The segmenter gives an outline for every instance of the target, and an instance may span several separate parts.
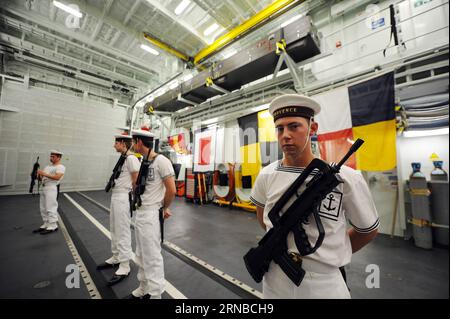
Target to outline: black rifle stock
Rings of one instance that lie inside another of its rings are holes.
[[[128,151],[129,151],[129,148],[127,148],[127,151],[123,154],[121,154],[121,155],[115,166],[113,170],[113,172],[106,186],[105,187],[105,192],[109,192],[115,185],[115,180],[120,177],[121,170],[126,160]]]
[[[131,213],[137,209],[137,208],[141,207],[142,203],[141,195],[145,192],[145,188],[149,170],[150,166],[151,165],[153,161],[148,160],[150,155],[151,149],[148,152],[147,157],[142,161],[140,169],[138,175],[136,183],[136,187],[132,193],[131,200]]]
[[[162,207],[160,207],[159,212],[160,231],[161,233],[161,243],[165,242],[164,241],[164,208]]]
[[[154,160],[158,155],[151,161],[148,160],[150,155],[150,149],[146,158],[142,163],[141,166],[134,191],[129,192],[130,212],[132,218],[133,212],[142,205],[142,201],[141,196],[145,191],[146,184],[149,171],[150,167]],[[161,244],[164,240],[164,211],[163,207],[160,207],[158,212],[159,216],[160,229],[161,235]]]
[[[128,196],[129,204],[130,212],[130,216],[133,217],[133,190],[131,190],[130,192],[129,190]]]
[[[31,180],[29,189],[29,193],[33,193],[34,186],[37,178],[38,182],[37,190],[39,194],[39,185],[40,183],[37,172],[38,171],[40,167],[39,160],[39,156],[38,156],[36,161],[33,165],[33,167],[32,171],[30,175],[31,176]]]
[[[305,169],[273,207],[268,214],[273,226],[259,242],[257,247],[250,249],[244,257],[246,267],[253,279],[257,282],[261,282],[265,273],[268,271],[272,259],[298,287],[305,273],[301,266],[301,259],[294,261],[287,251],[287,237],[289,232],[293,231],[296,245],[302,257],[314,253],[321,245],[325,236],[318,211],[321,202],[338,184],[342,183],[336,176],[342,166],[347,160],[365,141],[358,139],[340,162],[336,165],[330,165],[319,159],[314,159]],[[319,236],[314,247],[311,246],[306,233],[301,224],[306,222],[312,213],[319,231]],[[317,174],[307,183],[304,191],[299,196],[298,191],[300,187],[315,169]],[[281,210],[293,195],[297,198],[280,217]]]

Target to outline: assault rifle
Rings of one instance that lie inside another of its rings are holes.
[[[272,260],[277,263],[287,276],[298,286],[303,279],[305,272],[302,268],[302,260],[297,255],[288,253],[287,236],[292,230],[295,242],[301,257],[314,253],[321,245],[325,235],[324,229],[319,214],[319,210],[322,200],[338,185],[342,182],[336,176],[342,166],[348,159],[365,141],[358,139],[339,163],[330,165],[319,159],[314,159],[277,202],[268,214],[273,226],[259,242],[257,248],[251,248],[244,257],[246,267],[253,279],[259,283],[267,271]],[[312,213],[318,229],[319,235],[314,247],[310,243],[302,224],[306,222]],[[298,195],[299,189],[313,171],[315,175],[306,185],[305,191]],[[280,217],[280,212],[286,204],[293,196],[298,197]]]
[[[122,168],[126,160],[128,151],[129,151],[129,148],[127,148],[127,151],[121,155],[115,166],[113,170],[113,172],[106,186],[105,187],[105,191],[108,192],[115,186],[115,181],[118,177],[119,178]]]
[[[159,215],[160,228],[161,236],[161,243],[165,242],[164,241],[164,208],[162,207],[160,207],[159,212],[158,211]]]
[[[141,207],[142,203],[141,195],[145,192],[146,183],[150,167],[153,162],[148,160],[150,155],[151,149],[149,149],[147,156],[142,162],[138,175],[134,191],[131,191],[129,196],[131,213],[137,209],[137,208]]]
[[[39,191],[40,181],[37,172],[38,171],[40,167],[39,161],[39,157],[38,155],[36,162],[34,163],[32,171],[30,175],[31,176],[31,180],[29,189],[29,193],[33,194],[34,184],[35,186],[36,178],[38,181],[37,188],[37,192],[39,195]]]

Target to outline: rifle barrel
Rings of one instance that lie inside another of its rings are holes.
[[[364,142],[364,140],[358,138],[355,142],[351,147],[347,153],[341,161],[337,164],[336,168],[339,170],[344,163],[348,160],[348,158],[360,148]]]

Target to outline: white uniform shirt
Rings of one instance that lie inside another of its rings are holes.
[[[57,164],[59,165],[48,165],[44,168],[44,172],[51,175],[62,174],[66,173],[65,172],[65,166],[61,164]],[[42,185],[45,186],[57,186],[62,180],[64,175],[58,180],[54,180],[47,177],[43,177],[42,180]]]
[[[124,190],[128,191],[132,190],[132,183],[131,174],[139,171],[140,167],[140,163],[138,159],[135,155],[130,152],[127,157],[123,165],[120,173],[119,178],[115,179],[115,185],[112,192]]]
[[[150,206],[163,203],[163,202],[166,189],[162,181],[167,177],[171,176],[175,176],[174,170],[172,164],[169,159],[162,155],[158,155],[150,166],[145,190],[144,194],[141,197],[143,206]]]
[[[322,202],[320,208],[320,214],[325,233],[323,242],[316,252],[305,257],[332,267],[340,267],[349,263],[352,255],[351,243],[347,231],[347,219],[357,232],[367,233],[378,228],[379,224],[378,215],[371,194],[365,181],[360,173],[343,165],[338,176],[344,183],[339,184]],[[267,231],[273,227],[268,214],[278,200],[301,173],[304,168],[290,167],[283,167],[280,160],[263,168],[256,180],[250,198],[255,205],[264,208],[264,221]],[[313,216],[311,214],[307,224],[302,225],[313,248],[318,236],[318,230]],[[288,236],[288,251],[293,252],[298,252],[292,231]],[[284,212],[295,199],[293,198],[284,206]],[[313,172],[306,181],[310,180],[315,173]],[[301,187],[302,192],[304,189],[305,183]]]

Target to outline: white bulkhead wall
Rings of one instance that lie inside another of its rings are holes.
[[[121,131],[117,128],[125,126],[126,109],[121,107],[114,107],[110,104],[87,100],[71,95],[34,87],[26,88],[22,83],[6,82],[2,89],[1,104],[17,107],[18,112],[0,112],[0,194],[12,194],[28,192],[32,167],[38,155],[41,168],[45,167],[49,162],[49,149],[59,149],[64,153],[62,164],[66,166],[66,173],[61,185],[61,190],[92,189],[99,189],[103,188],[112,171],[118,156],[113,148],[114,140],[114,135]]]

